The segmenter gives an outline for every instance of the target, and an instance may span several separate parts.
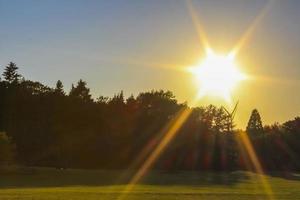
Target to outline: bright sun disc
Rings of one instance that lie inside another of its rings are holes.
[[[245,79],[247,77],[239,71],[234,61],[234,57],[230,54],[227,56],[218,55],[210,51],[207,56],[198,66],[189,68],[190,71],[195,75],[197,82],[200,86],[199,91],[199,97],[208,96],[216,96],[221,97],[227,101],[231,101],[230,96],[232,89],[236,86],[238,82]]]

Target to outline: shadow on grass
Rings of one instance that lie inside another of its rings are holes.
[[[12,170],[0,171],[0,188],[13,188],[20,187],[24,188],[43,187],[83,186],[101,186],[120,185],[127,184],[134,171],[110,170],[77,170],[73,169],[63,170],[59,170],[51,168],[17,168],[19,169]],[[152,171],[143,178],[140,184],[151,185],[185,185],[189,186],[206,185],[225,185],[230,186],[249,179],[250,174],[246,172],[206,172],[184,171],[171,172],[156,171]]]
[[[249,179],[250,174],[243,172],[238,171],[236,172],[215,172],[207,171],[203,172],[189,171],[179,171],[177,172],[170,173],[168,172],[164,172],[166,173],[160,172],[155,174],[151,174],[145,177],[143,183],[147,184],[156,185],[209,185],[207,186],[214,185],[226,185],[228,186],[236,184],[240,182],[243,182]]]
[[[298,173],[290,171],[271,171],[273,172],[268,172],[267,175],[278,178],[286,179],[287,180],[300,181],[300,175],[299,171]]]

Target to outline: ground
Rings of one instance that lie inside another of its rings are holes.
[[[269,199],[273,200],[278,199],[282,200],[295,199],[300,199],[300,178],[297,173],[270,173],[267,175],[260,175],[255,173],[242,171],[217,173],[215,172],[194,172],[180,171],[174,172],[152,171],[137,185],[132,190],[129,194],[124,194],[124,187],[130,172],[117,170],[61,170],[45,168],[17,168],[19,169],[0,170],[0,199],[3,200],[70,200],[110,200],[114,199],[131,200],[174,200],[178,199],[183,200],[195,200],[199,199],[204,200],[208,199],[211,200],[236,200]],[[265,179],[265,182],[260,181]]]

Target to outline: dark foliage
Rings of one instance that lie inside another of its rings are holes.
[[[248,133],[235,131],[232,116],[223,108],[218,108],[214,106],[190,108],[185,104],[178,103],[171,91],[153,91],[141,93],[135,97],[131,96],[125,99],[122,91],[111,98],[101,96],[94,101],[86,82],[79,80],[77,84],[72,86],[71,90],[67,96],[61,81],[57,81],[55,88],[47,87],[40,83],[20,78],[15,63],[10,63],[3,74],[4,80],[0,82],[0,131],[6,132],[8,137],[15,146],[15,160],[20,164],[31,166],[44,166],[76,168],[119,168],[138,167],[137,161],[144,161],[153,150],[161,141],[170,122],[175,119],[182,110],[188,110],[190,114],[181,128],[177,131],[176,136],[167,147],[158,159],[154,167],[167,170],[189,169],[194,170],[222,170],[249,169],[247,163],[247,157],[243,154],[245,150],[239,139],[241,135]],[[250,140],[254,147],[260,161],[265,169],[300,170],[299,158],[300,154],[300,117],[280,125],[267,126],[263,129],[258,110],[253,110],[247,129]]]
[[[251,134],[253,136],[258,135],[263,133],[263,127],[260,115],[257,109],[254,109],[251,114],[246,130],[247,130],[247,133]]]

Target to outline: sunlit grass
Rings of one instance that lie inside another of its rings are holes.
[[[236,172],[217,173],[211,172],[192,172],[182,171],[170,173],[166,173],[161,171],[152,171],[139,183],[135,186],[133,190],[127,195],[126,199],[144,199],[148,200],[161,199],[166,200],[181,199],[185,200],[200,199],[231,199],[235,200],[240,199],[269,199],[260,180],[262,176],[268,181],[274,190],[274,199],[300,199],[300,181],[297,176],[292,174],[288,177],[283,177],[276,174],[271,176],[261,175],[249,172],[244,172],[240,171]],[[110,200],[118,198],[125,188],[125,180],[118,180],[119,175],[123,174],[124,171],[69,170],[63,171],[50,169],[41,171],[40,170],[14,173],[2,173],[0,176],[0,200],[22,199],[29,200],[48,199],[52,200],[81,199],[92,200],[97,199]]]

